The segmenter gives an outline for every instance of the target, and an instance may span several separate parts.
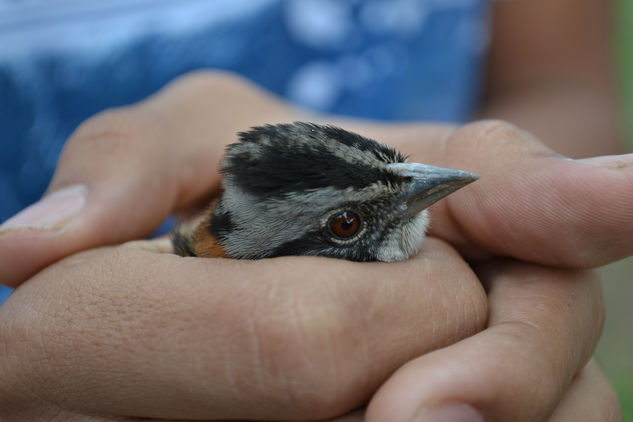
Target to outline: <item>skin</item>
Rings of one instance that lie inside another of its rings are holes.
[[[16,229],[0,233],[0,282],[20,287],[0,310],[0,421],[109,421],[183,419],[299,419],[343,421],[407,421],[448,403],[462,403],[477,409],[489,421],[622,421],[616,395],[591,358],[605,315],[598,281],[590,268],[633,254],[632,156],[573,161],[562,159],[528,133],[500,121],[487,121],[461,127],[421,125],[384,125],[314,116],[286,105],[239,79],[223,74],[190,75],[138,106],[105,112],[83,124],[68,142],[48,194],[79,182],[88,188],[87,202],[81,213],[58,230]],[[187,216],[193,206],[208,202],[220,184],[216,164],[226,143],[233,141],[235,132],[255,124],[297,120],[325,120],[391,144],[412,155],[411,160],[474,171],[483,179],[432,207],[432,232],[421,254],[402,264],[359,264],[319,258],[286,258],[257,262],[183,259],[169,254],[164,242],[135,242],[106,247],[146,236],[174,209]],[[530,2],[501,2],[496,6],[487,97],[481,116],[501,117],[529,129],[560,153],[576,157],[617,153],[619,138],[611,76],[605,55],[606,31],[597,17],[606,16],[606,2],[534,0]]]
[[[495,4],[486,88],[486,100],[480,112],[480,117],[492,117],[509,121],[520,127],[527,129],[556,152],[575,158],[620,153],[623,147],[623,124],[618,120],[620,100],[613,65],[616,61],[611,51],[614,41],[610,39],[613,30],[611,22],[611,1],[579,0],[532,0],[528,1],[502,1]]]
[[[246,124],[309,118],[241,80],[225,74],[196,74],[177,81],[160,94],[134,107],[103,113],[78,128],[65,149],[50,190],[83,183],[89,192],[84,210],[59,230],[7,230],[0,235],[2,283],[21,286],[0,310],[0,410],[0,417],[10,421],[67,420],[199,419],[322,420],[339,416],[368,403],[364,421],[411,420],[422,408],[455,401],[474,407],[489,420],[545,421],[553,413],[561,420],[586,405],[587,396],[615,422],[621,417],[614,392],[590,359],[600,334],[605,311],[596,274],[582,270],[633,253],[633,199],[628,194],[633,178],[632,158],[625,156],[578,161],[560,158],[527,133],[503,122],[486,121],[457,128],[421,125],[395,126],[343,121],[337,123],[412,153],[412,161],[465,169],[483,175],[481,180],[432,207],[433,228],[421,254],[406,262],[362,264],[321,258],[289,257],[257,262],[176,257],[163,242],[136,242],[72,253],[145,236],[173,210],[185,211],[218,188],[217,164],[224,146]],[[604,420],[604,412],[591,419],[588,411],[584,420]],[[545,208],[533,205],[535,196],[544,200]],[[345,420],[361,420],[359,412]],[[548,267],[555,262],[568,269]],[[27,262],[22,251],[31,251]]]

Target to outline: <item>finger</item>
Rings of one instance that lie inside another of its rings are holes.
[[[449,198],[441,207],[445,207],[444,217],[449,217],[474,246],[482,247],[493,253],[549,265],[590,268],[620,259],[633,253],[633,189],[633,156],[610,157],[599,160],[570,160],[554,155],[538,142],[519,130],[504,124],[485,123],[472,128],[476,135],[471,139],[470,128],[456,132],[447,144],[445,158],[450,165],[475,171],[482,175],[481,179],[462,195]],[[451,226],[437,224],[443,229]]]
[[[622,409],[617,396],[613,388],[594,360],[591,360],[583,370],[577,375],[548,422],[566,422],[570,421],[581,422],[624,422]]]
[[[556,155],[542,143],[512,125],[496,121],[483,121],[457,129],[446,127],[424,128],[413,126],[398,128],[367,125],[359,130],[384,142],[392,143],[410,156],[410,160],[471,171],[482,176],[479,180],[434,205],[431,209],[433,218],[432,233],[456,246],[470,258],[484,258],[493,255],[508,256],[548,265],[590,268],[633,255],[633,155],[616,156],[579,160],[572,160]]]
[[[83,124],[68,141],[61,156],[56,172],[44,199],[3,224],[0,228],[0,284],[15,286],[46,265],[74,252],[96,246],[116,243],[150,235],[172,211],[191,204],[219,186],[218,164],[225,145],[234,141],[236,132],[257,123],[269,122],[290,114],[279,102],[241,80],[220,74],[200,74],[182,78],[148,100],[138,105],[103,113]]]
[[[320,258],[294,257],[255,261],[186,258],[129,247],[83,252],[49,267],[18,288],[15,293],[0,309],[0,343],[12,359],[0,359],[0,372],[12,403],[23,401],[34,407],[51,403],[86,414],[175,419],[328,419],[358,408],[397,367],[416,356],[474,334],[486,324],[486,295],[470,268],[449,246],[429,238],[422,253],[409,261],[390,264],[352,262]]]
[[[604,316],[599,284],[591,273],[570,272],[508,263],[497,269],[488,268],[480,272],[489,284],[489,328],[478,334],[453,345],[418,358],[399,369],[380,389],[370,403],[367,413],[367,422],[388,420],[413,422],[454,420],[459,421],[545,421],[550,416],[574,377],[589,359],[599,337]]]

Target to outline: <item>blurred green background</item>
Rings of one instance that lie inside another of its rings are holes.
[[[625,420],[633,422],[633,257],[604,267],[600,271],[604,281],[605,298],[607,307],[607,319],[603,335],[596,353],[596,358],[616,388],[624,410]],[[615,10],[617,54],[620,76],[623,105],[623,116],[628,132],[628,151],[633,153],[633,0],[618,0]],[[630,192],[633,196],[633,185]]]
[[[633,422],[633,309],[632,305],[633,299],[633,257],[604,267],[600,270],[603,280],[605,298],[607,309],[607,319],[602,337],[595,355],[600,365],[614,385],[619,396],[625,413],[625,420]]]

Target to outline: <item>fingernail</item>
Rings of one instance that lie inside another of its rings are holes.
[[[52,230],[56,231],[64,229],[82,209],[84,205],[87,192],[87,188],[82,185],[76,185],[64,188],[49,195],[32,205],[26,208],[16,215],[3,223],[0,227],[0,232],[14,231],[22,229],[43,230]]]
[[[413,422],[484,422],[484,419],[476,409],[469,405],[457,402],[450,402],[426,406],[420,409]]]
[[[621,155],[615,155],[594,157],[582,159],[575,160],[575,161],[593,166],[600,167],[618,169],[629,167],[633,166],[633,154],[625,154]]]

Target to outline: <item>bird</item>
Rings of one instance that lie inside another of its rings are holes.
[[[228,145],[221,161],[222,193],[209,207],[198,224],[191,229],[181,225],[171,232],[172,245],[177,255],[200,257],[225,257],[239,259],[258,259],[295,255],[322,256],[363,262],[372,261],[392,262],[405,260],[419,251],[429,225],[428,206],[478,179],[478,175],[465,171],[411,162],[396,149],[337,126],[305,122],[258,125],[238,134],[238,142]]]

